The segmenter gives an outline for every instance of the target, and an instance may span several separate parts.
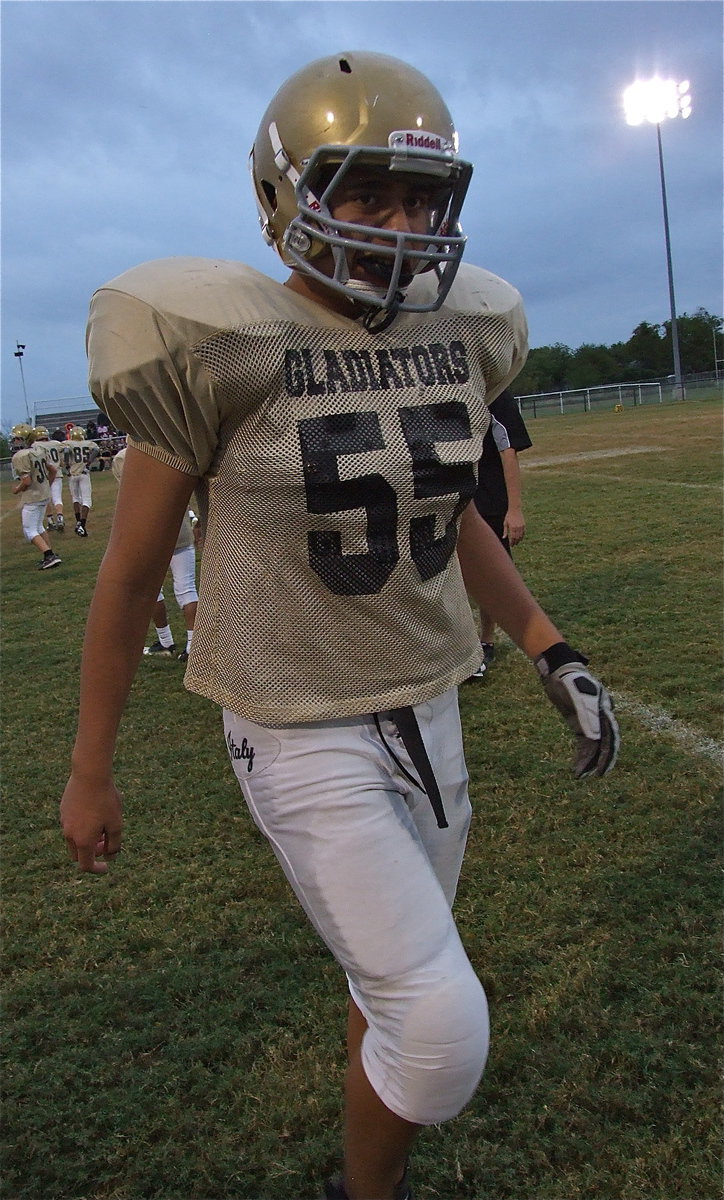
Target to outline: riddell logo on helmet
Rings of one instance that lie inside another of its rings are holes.
[[[402,148],[409,149],[427,149],[442,153],[450,152],[453,148],[452,143],[448,140],[438,135],[424,131],[406,130],[392,132],[389,139],[390,146],[396,149]]]
[[[416,135],[413,133],[406,133],[405,144],[410,147],[432,149],[442,151],[444,148],[443,140],[439,137],[432,135],[424,134]]]

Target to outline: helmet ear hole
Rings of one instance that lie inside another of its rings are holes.
[[[347,59],[341,58],[339,62],[340,71],[347,74],[352,74],[352,69]]]
[[[260,183],[272,211],[276,212],[277,208],[277,192],[275,187],[266,179],[261,179]]]

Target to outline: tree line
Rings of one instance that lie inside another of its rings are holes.
[[[610,384],[664,379],[673,373],[673,356],[670,320],[661,324],[639,323],[626,342],[619,342],[609,346],[585,343],[575,350],[561,343],[531,349],[525,366],[514,382],[513,389],[518,396]],[[715,371],[717,353],[720,363],[724,366],[724,348],[721,337],[722,319],[699,307],[693,314],[676,315],[682,375]]]

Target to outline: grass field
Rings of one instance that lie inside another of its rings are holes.
[[[534,447],[522,459],[528,534],[516,557],[524,576],[571,642],[584,648],[616,696],[625,745],[618,768],[602,782],[573,782],[567,733],[521,654],[504,643],[488,680],[461,689],[475,816],[457,907],[461,935],[490,996],[493,1037],[489,1067],[473,1102],[456,1122],[424,1132],[414,1161],[418,1200],[715,1200],[720,1197],[717,974],[720,895],[716,875],[721,775],[721,405],[713,400],[530,421]],[[6,481],[2,498],[3,832],[2,867],[5,919],[3,1198],[16,1200],[317,1200],[323,1176],[338,1165],[345,989],[339,972],[306,924],[247,814],[222,750],[219,713],[182,687],[182,668],[174,662],[142,662],[120,737],[116,772],[126,797],[126,850],[106,877],[77,877],[58,832],[57,804],[66,776],[76,717],[79,653],[87,607],[109,527],[116,486],[109,474],[95,475],[89,539],[55,538],[64,563],[53,572],[37,573]]]

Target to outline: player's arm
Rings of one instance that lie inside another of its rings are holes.
[[[500,454],[507,495],[507,509],[504,521],[504,534],[509,540],[511,547],[516,545],[523,539],[525,532],[525,522],[522,505],[522,494],[521,477],[517,451],[511,446],[504,450]]]
[[[535,600],[497,537],[471,503],[462,516],[457,549],[466,588],[477,604],[501,626],[528,657],[534,660],[552,644],[563,640],[562,635]]]
[[[13,494],[18,494],[26,490],[30,486],[32,481],[30,473],[23,473],[13,485],[12,490]]]
[[[529,591],[502,545],[471,502],[462,517],[458,542],[458,555],[466,588],[473,598],[535,663],[548,698],[556,706],[575,737],[574,774],[578,777],[604,774],[613,767],[617,757],[620,739],[610,697],[604,686],[585,669],[588,659],[569,646]]]
[[[57,469],[50,459],[46,459],[46,467],[48,475],[48,482],[52,485],[57,475]]]
[[[129,446],[119,491],[112,531],[98,577],[89,612],[83,649],[78,730],[72,757],[72,771],[61,801],[61,824],[69,851],[82,871],[105,872],[106,864],[97,859],[119,852],[121,839],[121,798],[113,781],[112,764],[118,728],[141,654],[147,628],[191,494],[199,479],[174,469]]]
[[[202,550],[203,546],[203,533],[199,519],[194,511],[191,507],[188,512],[193,534],[193,540],[195,549]]]

